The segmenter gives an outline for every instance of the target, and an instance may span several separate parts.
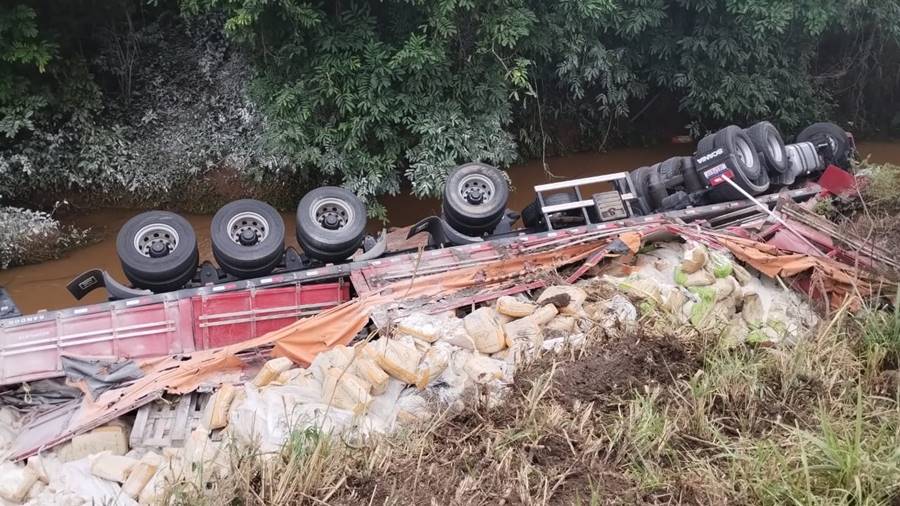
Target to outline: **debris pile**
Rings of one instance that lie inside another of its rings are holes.
[[[634,266],[603,278],[623,292],[662,309],[679,325],[689,324],[696,330],[705,332],[719,330],[721,335],[735,343],[774,345],[786,340],[791,341],[818,322],[817,314],[796,294],[772,279],[755,276],[737,262],[725,251],[712,251],[702,244],[690,241],[686,243],[665,242],[655,244],[652,250],[637,256]]]
[[[371,336],[318,353],[308,367],[298,367],[287,357],[270,358],[248,381],[221,383],[210,396],[181,448],[129,447],[131,428],[125,417],[77,436],[62,445],[18,463],[3,463],[0,497],[15,504],[80,504],[85,503],[154,504],[175,484],[187,482],[205,486],[229,471],[229,462],[248,448],[270,455],[278,454],[292,435],[311,427],[357,444],[405,425],[427,421],[439,413],[458,411],[474,397],[490,405],[501,400],[518,367],[542,353],[581,345],[588,338],[630,331],[647,321],[638,319],[638,312],[706,332],[715,331],[733,341],[773,346],[792,342],[817,321],[814,312],[792,292],[772,280],[761,280],[721,251],[713,251],[699,243],[656,243],[652,248],[597,268],[595,276],[573,284],[554,284],[529,297],[523,293],[499,296],[476,307],[428,315],[428,306],[392,320]],[[16,416],[0,410],[0,436],[15,438]]]

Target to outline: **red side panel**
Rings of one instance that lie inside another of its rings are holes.
[[[269,288],[253,288],[239,291],[197,295],[191,298],[195,317],[193,321],[195,345],[198,349],[215,348],[240,342],[286,326],[301,317],[314,314],[350,299],[349,283],[340,281],[334,283],[312,284],[301,284]]]
[[[190,300],[169,300],[143,305],[108,307],[99,311],[76,312],[39,322],[3,328],[0,337],[3,352],[0,356],[0,380],[3,384],[61,375],[61,356],[66,355],[104,359],[152,357],[193,351]]]

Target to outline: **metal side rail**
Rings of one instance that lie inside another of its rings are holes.
[[[592,223],[592,215],[589,209],[596,209],[596,217],[593,221],[606,221],[610,219],[621,218],[642,214],[644,210],[628,172],[615,172],[617,173],[539,185],[534,187],[544,220],[550,230],[554,228],[549,215],[567,211],[580,210],[586,223]],[[575,194],[575,201],[562,204],[546,205],[544,193],[571,189]],[[586,199],[582,194],[582,186],[598,184],[607,182],[614,184],[615,191],[600,193]]]

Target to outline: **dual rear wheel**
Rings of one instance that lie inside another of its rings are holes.
[[[196,274],[199,263],[199,253],[196,235],[190,223],[183,217],[169,211],[148,211],[131,218],[118,232],[116,245],[118,255],[125,275],[134,287],[148,289],[157,293],[179,289],[191,281]],[[210,227],[211,250],[216,263],[225,273],[240,279],[263,276],[272,272],[282,261],[284,256],[285,224],[279,212],[267,203],[252,199],[241,199],[225,205],[213,216]],[[297,209],[297,239],[307,257],[324,262],[338,262],[349,258],[360,246],[364,238],[367,219],[365,206],[353,193],[339,187],[322,187],[311,191],[302,198]]]

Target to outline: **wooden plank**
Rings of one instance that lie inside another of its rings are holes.
[[[153,448],[180,447],[186,442],[188,434],[199,426],[203,411],[211,393],[196,392],[177,398],[158,401],[142,408],[138,412],[135,425],[130,438],[131,447],[149,447]],[[141,423],[136,423],[139,418]]]
[[[189,416],[191,405],[194,393],[181,397],[174,410],[174,418],[173,422],[169,427],[169,438],[173,446],[181,446],[177,443],[183,443],[187,437]]]
[[[129,443],[130,447],[141,446],[144,432],[145,432],[150,413],[149,406],[153,406],[156,403],[152,403],[148,406],[145,406],[138,410],[135,419],[129,438]]]

